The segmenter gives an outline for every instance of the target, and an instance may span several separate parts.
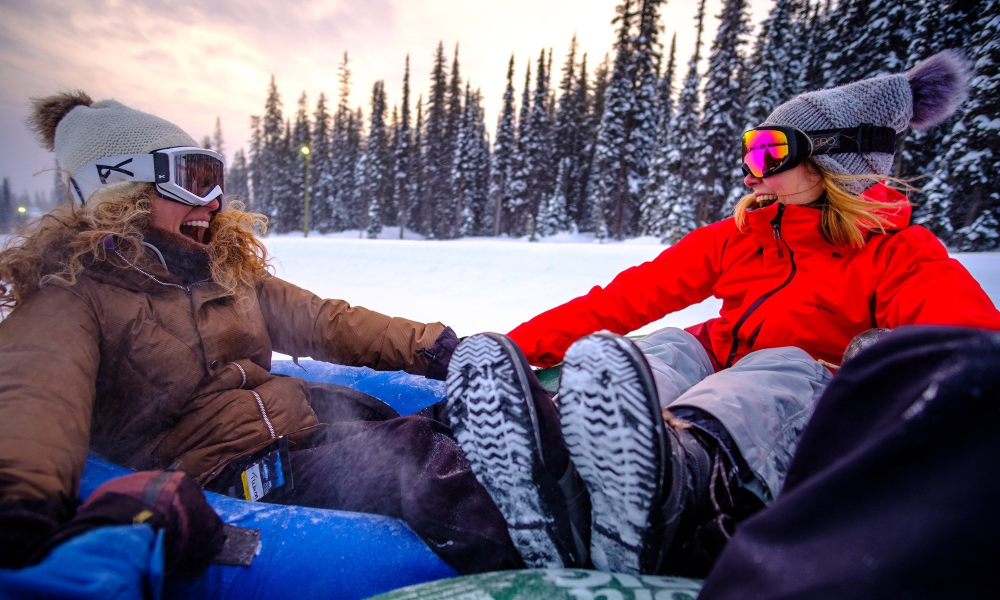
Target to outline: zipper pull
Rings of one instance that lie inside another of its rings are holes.
[[[780,242],[781,240],[780,227],[780,223],[784,208],[784,205],[779,205],[776,216],[771,222],[779,258],[783,258],[783,253]]]

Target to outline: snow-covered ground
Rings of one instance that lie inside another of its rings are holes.
[[[586,292],[595,285],[605,285],[621,270],[653,258],[665,248],[652,237],[618,243],[596,244],[588,236],[561,236],[538,243],[504,239],[483,238],[446,241],[393,240],[395,230],[385,232],[380,240],[358,239],[357,232],[326,236],[281,235],[266,238],[278,275],[321,296],[339,299],[390,315],[422,321],[441,321],[453,327],[460,337],[481,331],[505,332],[538,313]],[[986,290],[995,304],[1000,304],[1000,253],[954,253]],[[669,325],[686,327],[717,315],[721,302],[712,298],[640,329],[640,333]]]

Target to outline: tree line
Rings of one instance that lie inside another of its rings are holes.
[[[653,235],[671,244],[696,227],[730,216],[736,201],[745,193],[737,148],[742,131],[762,122],[776,106],[801,92],[826,88],[877,75],[901,72],[943,48],[959,48],[975,67],[969,98],[953,118],[930,132],[901,135],[894,175],[913,184],[914,222],[927,226],[951,246],[968,251],[1000,248],[1000,152],[995,149],[1000,129],[1000,0],[950,0],[914,3],[906,0],[778,0],[753,37],[746,0],[724,0],[712,46],[704,48],[705,1],[700,0],[695,21],[697,42],[682,74],[676,54],[676,35],[665,45],[660,11],[666,0],[621,0],[615,11],[616,42],[592,70],[573,37],[557,74],[553,72],[553,50],[543,49],[526,63],[522,78],[516,76],[514,55],[509,59],[503,103],[492,140],[486,130],[482,94],[461,77],[458,45],[448,61],[442,42],[435,51],[429,89],[414,100],[407,56],[400,104],[388,109],[383,80],[374,84],[367,110],[349,105],[351,73],[346,52],[339,65],[336,104],[322,94],[312,108],[303,92],[293,117],[286,114],[273,76],[262,115],[252,117],[249,152],[237,151],[227,175],[228,192],[245,196],[252,208],[268,215],[276,232],[302,228],[309,175],[309,229],[321,232],[361,229],[374,239],[384,226],[401,226],[435,240],[480,235],[545,236],[560,232],[594,232],[598,239]],[[215,137],[205,145],[222,145],[218,122]],[[707,53],[707,71],[698,71]]]

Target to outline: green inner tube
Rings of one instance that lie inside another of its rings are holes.
[[[406,587],[376,597],[370,600],[577,600],[583,599],[626,600],[696,600],[703,581],[689,578],[617,574],[577,569],[540,569],[532,570],[494,572],[442,580]]]

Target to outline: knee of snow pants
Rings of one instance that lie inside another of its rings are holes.
[[[710,375],[680,395],[668,408],[691,407],[701,409],[716,418],[725,427],[757,480],[747,487],[768,505],[778,497],[800,437],[820,397],[832,378],[831,373],[800,348],[791,347],[757,350],[749,354],[732,367]]]

